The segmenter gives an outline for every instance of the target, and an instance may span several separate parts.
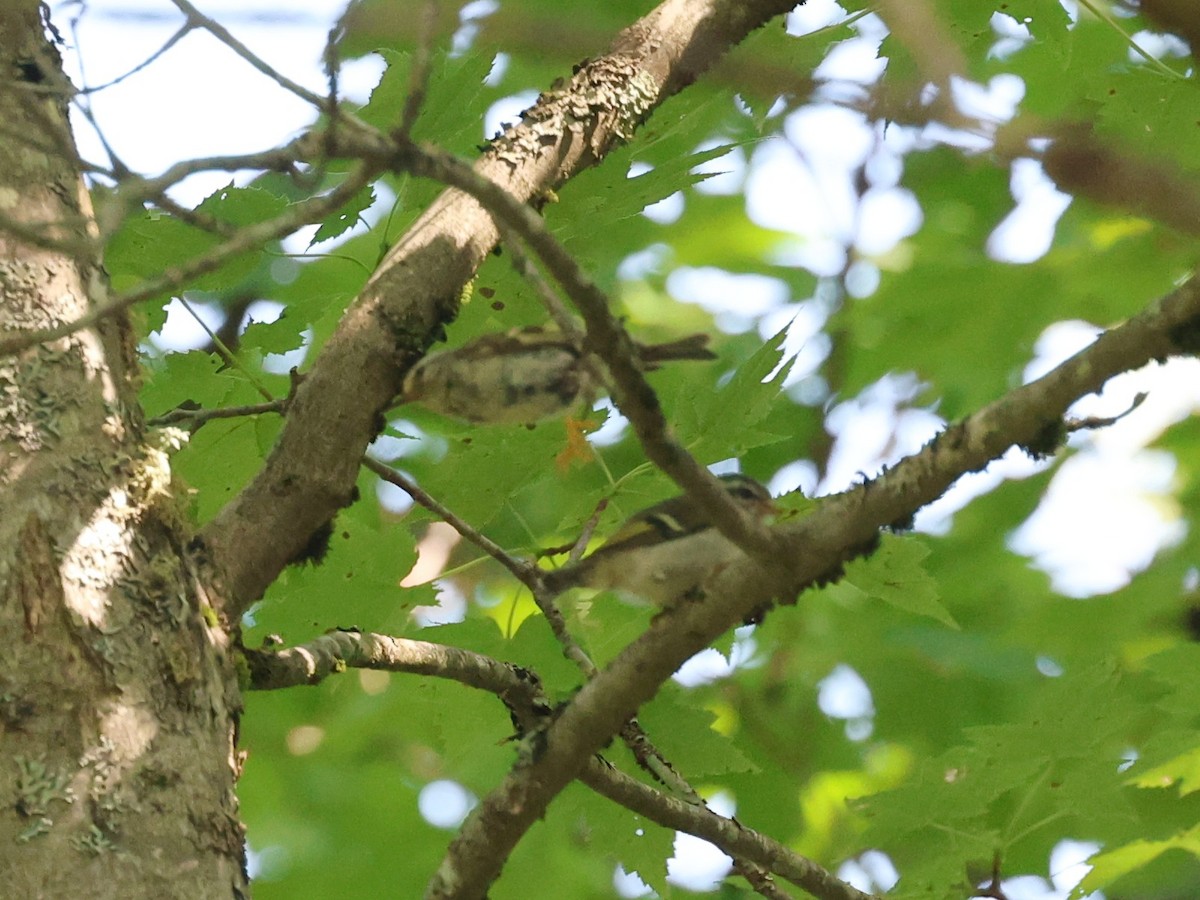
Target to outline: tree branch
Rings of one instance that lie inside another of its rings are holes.
[[[503,187],[486,179],[455,158],[434,148],[411,146],[398,151],[403,169],[430,177],[469,193],[525,242],[536,253],[579,310],[587,326],[586,349],[602,360],[610,371],[615,404],[629,420],[648,457],[700,504],[721,531],[749,552],[769,558],[774,551],[770,535],[761,522],[742,514],[718,480],[676,440],[656,395],[642,373],[631,337],[611,311],[608,299],[532,209],[514,199]]]
[[[729,855],[750,860],[765,870],[777,874],[823,900],[871,900],[872,895],[866,894],[840,880],[827,870],[759,832],[744,827],[736,820],[717,815],[707,808],[667,796],[593,759],[588,762],[578,778],[589,788],[624,807],[657,823],[707,840]]]
[[[503,566],[530,590],[567,658],[578,666],[586,679],[594,678],[599,670],[571,635],[564,617],[542,584],[540,570],[531,563],[515,558],[400,473],[385,464],[366,456],[364,466],[386,481],[404,490],[415,502],[429,510],[449,524],[465,539],[473,543]],[[653,777],[687,799],[691,805],[707,809],[705,801],[684,777],[680,775],[656,746],[634,718],[622,725],[621,737],[639,765]],[[734,862],[735,868],[764,896],[774,896],[767,873],[752,861],[737,856]]]
[[[497,695],[508,707],[523,734],[529,735],[543,726],[552,708],[534,672],[467,650],[379,634],[335,630],[302,645],[280,650],[244,650],[249,667],[251,690],[275,690],[318,683],[351,667],[423,675],[452,680]],[[701,806],[670,797],[593,758],[580,777],[593,791],[663,826],[700,836],[730,855],[752,861],[754,865],[781,876],[823,900],[871,900],[869,896],[840,881],[828,871],[765,836]]]
[[[316,685],[332,674],[337,674],[349,667],[429,675],[450,679],[503,697],[512,696],[522,698],[514,701],[527,710],[537,704],[546,706],[538,680],[527,671],[474,652],[423,641],[417,641],[380,634],[338,630],[318,637],[303,645],[281,650],[245,651],[250,666],[251,688],[255,690],[274,690],[304,685]]]
[[[1111,142],[1098,139],[1087,124],[1064,124],[1054,128],[1054,138],[1041,157],[1046,174],[1064,191],[1156,220],[1191,235],[1200,234],[1200,183],[1194,173],[1186,173],[1172,161],[1129,154],[1118,149]]]
[[[203,538],[228,588],[231,615],[244,610],[303,549],[312,534],[352,500],[360,458],[379,428],[381,414],[397,395],[405,373],[427,348],[437,330],[456,316],[461,288],[494,246],[498,232],[487,211],[460,191],[443,192],[392,249],[320,353],[297,396],[279,440],[261,473],[204,529]],[[656,10],[617,36],[611,52],[581,66],[566,87],[544,94],[522,121],[496,140],[474,169],[523,203],[559,185],[625,140],[659,103],[694,80],[724,52],[754,28],[792,7],[792,0],[666,0]]]
[[[749,613],[778,597],[791,603],[801,589],[839,577],[843,562],[871,549],[882,527],[909,521],[918,509],[940,496],[962,475],[979,470],[1017,444],[1038,455],[1055,452],[1063,435],[1063,416],[1074,401],[1101,388],[1110,377],[1172,355],[1200,351],[1200,280],[1193,278],[1134,318],[1100,336],[1097,341],[1038,380],[1014,390],[978,412],[948,427],[918,453],[905,459],[881,477],[823,501],[812,515],[774,528],[783,551],[769,568],[750,560],[731,565],[714,580],[709,595],[699,602],[679,604],[657,616],[648,630],[620,653],[596,678],[584,686],[547,729],[538,759],[519,761],[503,782],[474,809],[452,844],[426,894],[427,898],[482,898],[517,841],[542,814],[551,800],[582,770],[588,760],[680,665]]]

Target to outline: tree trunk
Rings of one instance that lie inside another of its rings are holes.
[[[244,846],[234,792],[238,763],[234,744],[240,700],[218,602],[188,550],[188,537],[169,467],[170,434],[146,434],[137,406],[134,340],[126,320],[111,316],[99,326],[0,360],[0,770],[0,892],[9,897],[236,897],[245,890]],[[0,6],[0,283],[0,334],[38,329],[73,320],[103,298],[106,286],[66,114],[69,87],[34,0],[13,0]]]

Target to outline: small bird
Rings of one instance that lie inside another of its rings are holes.
[[[456,349],[428,354],[406,374],[400,398],[406,402],[418,402],[433,412],[479,424],[528,424],[565,415],[582,400],[590,399],[598,388],[595,361],[576,341],[554,328],[532,326],[482,336]],[[679,359],[708,360],[717,358],[707,347],[708,335],[700,333],[667,343],[635,346],[640,363],[648,370],[657,369],[662,362]]]
[[[543,582],[548,590],[556,594],[574,587],[614,590],[638,596],[661,607],[702,587],[719,570],[742,557],[744,552],[717,529],[696,503],[686,494],[656,504],[631,516],[607,542],[581,561],[544,573]],[[744,512],[756,518],[764,519],[777,511],[770,495],[762,484],[744,474],[719,476],[724,488]]]

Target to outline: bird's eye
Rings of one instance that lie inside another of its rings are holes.
[[[735,498],[748,501],[758,499],[757,492],[746,486],[737,486],[730,489],[729,492]]]

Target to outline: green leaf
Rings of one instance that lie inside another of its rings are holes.
[[[243,349],[257,349],[266,354],[282,354],[301,347],[304,342],[303,328],[298,326],[288,315],[286,308],[273,322],[261,322],[253,320],[247,325],[241,336],[240,344]]]
[[[322,222],[310,242],[309,247],[336,238],[363,221],[362,214],[376,199],[375,191],[369,186],[361,189],[346,205]]]
[[[223,244],[223,238],[153,210],[141,216],[129,216],[107,245],[105,261],[114,289],[118,291],[130,290],[142,281],[160,277],[164,272],[183,265]],[[270,192],[255,188],[238,188],[230,186],[214,192],[196,208],[197,212],[233,226],[244,226],[259,223],[280,215],[287,209],[287,201]],[[235,256],[212,271],[198,276],[185,286],[195,290],[221,291],[237,285],[261,264],[261,251],[254,249]]]
[[[206,409],[225,405],[228,397],[236,390],[237,381],[221,371],[225,363],[217,354],[200,351],[192,351],[184,353],[168,353],[146,367],[150,375],[142,389],[141,399],[148,418],[161,415],[187,402]]]
[[[759,426],[780,400],[781,387],[791,368],[793,360],[782,361],[782,345],[786,327],[769,339],[748,359],[737,367],[726,384],[714,391],[706,384],[692,383],[684,386],[674,402],[677,417],[676,430],[679,438],[697,458],[704,462],[712,462],[731,457],[739,457],[749,449],[782,440],[783,436],[760,430]]]
[[[695,707],[691,698],[681,689],[671,686],[661,691],[653,701],[639,710],[638,717],[652,743],[677,770],[689,779],[703,779],[734,773],[754,772],[758,769],[741,751],[730,737],[714,730],[713,725],[717,718],[710,710]]]
[[[480,125],[485,107],[484,82],[492,68],[492,58],[485,54],[462,54],[452,58],[440,49],[432,54],[427,90],[412,131],[412,139],[419,141],[436,139],[437,143],[454,153],[467,154],[484,138]],[[359,115],[364,121],[388,132],[397,127],[412,87],[412,54],[383,48],[378,51],[389,66]]]
[[[917,538],[883,535],[878,550],[865,559],[856,560],[846,567],[845,580],[866,594],[908,612],[931,617],[953,628],[959,627],[939,598],[937,584],[925,570],[923,563],[931,551]]]
[[[298,643],[331,627],[353,628],[368,631],[406,631],[408,615],[415,606],[435,603],[432,586],[400,587],[400,582],[416,561],[415,540],[408,530],[385,521],[375,493],[376,476],[364,472],[359,481],[360,501],[339,513],[326,540],[310,548],[310,559],[298,560],[271,585],[254,615],[259,630],[281,634],[288,643]]]
[[[1119,847],[1096,854],[1088,859],[1090,869],[1072,894],[1072,898],[1082,898],[1094,891],[1105,889],[1121,878],[1146,867],[1164,853],[1173,849],[1183,850],[1195,856],[1200,856],[1200,825],[1180,832],[1165,840],[1136,840]]]

